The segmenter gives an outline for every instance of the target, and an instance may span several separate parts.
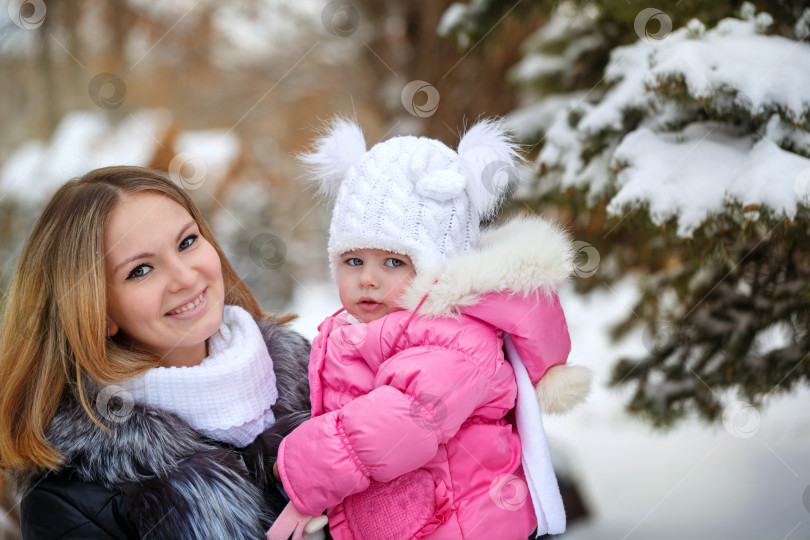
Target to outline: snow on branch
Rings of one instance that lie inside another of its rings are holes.
[[[648,212],[653,223],[661,225],[677,217],[679,236],[688,237],[712,215],[724,212],[729,203],[767,207],[774,215],[794,219],[798,205],[808,206],[808,189],[800,189],[798,181],[810,172],[810,44],[766,33],[771,16],[762,13],[741,19],[726,18],[709,31],[696,19],[659,41],[643,40],[613,50],[603,78],[612,86],[597,103],[572,102],[555,117],[538,158],[541,174],[553,176],[564,187],[587,188],[589,203],[608,197],[608,211],[613,217],[641,207]]]
[[[726,125],[706,122],[692,124],[679,133],[656,133],[643,126],[626,136],[615,150],[613,160],[631,164],[617,174],[618,192],[609,203],[608,211],[616,215],[635,205],[646,204],[650,217],[659,226],[677,215],[679,236],[689,236],[713,213],[721,210],[726,203],[736,202],[746,206],[764,205],[792,220],[796,215],[798,199],[794,181],[804,169],[810,169],[810,160],[782,149],[771,138],[740,134]],[[779,122],[779,118],[774,116],[768,126]]]

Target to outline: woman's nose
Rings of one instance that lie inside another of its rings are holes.
[[[176,291],[192,287],[197,283],[197,272],[192,266],[185,261],[175,257],[169,269],[170,275],[170,287],[172,291]]]

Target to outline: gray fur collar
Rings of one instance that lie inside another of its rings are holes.
[[[101,484],[109,489],[122,489],[126,495],[127,508],[131,519],[142,534],[149,530],[152,537],[200,538],[260,538],[276,515],[268,507],[260,486],[268,487],[262,479],[251,479],[239,453],[207,439],[174,414],[133,404],[129,413],[125,394],[119,422],[113,414],[97,415],[109,431],[101,429],[87,416],[74,392],[68,390],[46,431],[47,438],[57,450],[65,456],[65,462],[82,480]],[[263,435],[279,440],[297,424],[309,417],[310,406],[307,381],[308,343],[297,334],[265,319],[260,325],[274,364],[279,390],[279,400],[274,408],[279,433],[273,433],[275,426]],[[28,470],[14,473],[8,477],[22,494],[35,487],[37,479],[46,471]],[[265,462],[260,455],[258,467],[263,474]],[[102,396],[110,397],[110,386]]]

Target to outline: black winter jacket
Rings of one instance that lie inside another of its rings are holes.
[[[8,477],[22,495],[20,518],[22,537],[26,539],[229,538],[260,538],[287,502],[272,476],[272,468],[281,439],[311,415],[307,374],[309,345],[301,336],[266,319],[260,325],[274,365],[279,395],[274,411],[277,423],[244,449],[236,449],[206,438],[174,414],[137,405],[123,422],[113,423],[99,417],[111,431],[104,431],[93,423],[82,408],[73,390],[66,391],[59,408],[46,431],[47,440],[66,458],[66,466],[57,472],[21,470]]]

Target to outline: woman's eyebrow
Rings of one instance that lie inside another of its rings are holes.
[[[180,241],[182,237],[188,229],[196,225],[196,220],[192,219],[182,227],[179,232],[176,238],[176,244]]]
[[[144,252],[128,258],[116,265],[112,273],[117,273],[120,268],[128,264],[137,260],[156,256],[152,253],[148,252]]]
[[[113,271],[115,274],[123,266],[134,261],[155,256],[155,254],[150,252],[143,252],[128,258],[116,265]],[[176,238],[176,243],[179,242],[188,229],[196,225],[196,221],[192,219],[181,228]]]

